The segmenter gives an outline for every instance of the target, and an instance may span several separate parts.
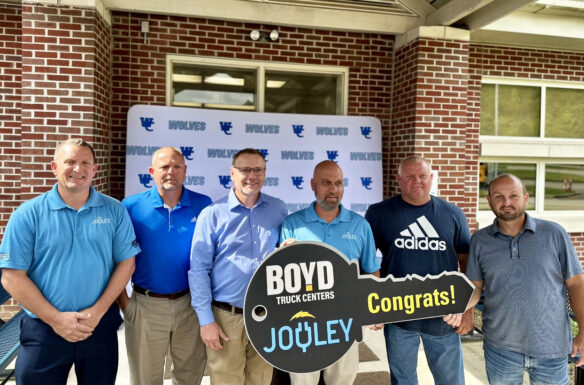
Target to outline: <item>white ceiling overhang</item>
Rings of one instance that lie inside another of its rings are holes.
[[[578,51],[584,51],[584,0],[363,0],[165,0],[38,0],[33,3],[87,6],[93,6],[109,18],[109,11],[125,11],[198,17],[277,26],[284,25],[305,28],[401,35],[421,27],[452,27],[470,31],[471,42]]]

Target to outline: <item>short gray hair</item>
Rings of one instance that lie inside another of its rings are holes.
[[[57,155],[62,148],[67,145],[73,145],[87,148],[91,151],[94,163],[97,163],[95,152],[92,146],[87,142],[80,138],[72,138],[67,140],[66,140],[59,143],[56,147],[54,155],[54,159],[56,160]]]
[[[407,164],[412,163],[426,163],[430,169],[431,170],[432,169],[431,164],[431,163],[428,159],[423,157],[419,155],[412,155],[405,158],[400,162],[398,170],[398,175],[401,175],[403,171],[403,167]]]

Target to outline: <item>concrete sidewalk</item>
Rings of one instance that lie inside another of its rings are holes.
[[[361,384],[374,385],[378,384],[389,385],[389,372],[385,348],[385,343],[382,331],[374,331],[364,328],[364,343],[366,347],[360,347],[361,360],[359,367],[359,374],[354,384]],[[465,341],[463,345],[463,355],[465,363],[465,373],[466,383],[470,385],[487,384],[482,348],[482,341]],[[125,346],[124,333],[119,331],[120,351],[119,368],[116,385],[129,385],[129,376]],[[425,385],[434,384],[432,376],[428,367],[422,347],[421,346],[418,358],[418,371],[419,383]],[[77,383],[73,371],[67,385],[73,385]],[[209,376],[204,376],[202,384],[209,385]],[[163,381],[165,385],[172,385],[171,379]]]
[[[385,348],[385,341],[382,331],[374,331],[364,328],[364,340],[360,349],[360,361],[358,375],[354,385],[389,385],[390,380]],[[466,384],[471,385],[487,384],[482,347],[482,340],[463,341],[463,353]],[[116,383],[118,385],[130,385],[124,334],[123,330],[119,332],[119,366]],[[422,345],[418,357],[418,377],[420,385],[433,385],[434,381],[427,364]],[[66,385],[73,385],[77,384],[73,369]],[[210,385],[209,377],[205,376],[202,381],[202,385]],[[164,385],[171,385],[173,381],[169,379],[164,381]],[[14,384],[14,378],[12,378],[9,384]],[[15,367],[13,362],[10,367]],[[525,384],[529,383],[524,380]]]

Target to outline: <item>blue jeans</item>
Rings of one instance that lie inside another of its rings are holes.
[[[489,383],[493,385],[515,384],[522,385],[524,372],[527,369],[531,385],[542,384],[569,385],[569,371],[567,354],[564,358],[549,359],[551,358],[536,358],[527,356],[521,353],[496,348],[484,342],[484,352],[486,371]]]
[[[455,333],[439,336],[435,336],[423,333],[413,332],[391,324],[385,324],[384,331],[392,385],[418,385],[417,370],[417,361],[420,339],[422,339],[427,360],[436,385],[464,385],[464,370],[460,337]]]

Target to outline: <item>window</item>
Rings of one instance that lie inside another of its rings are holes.
[[[338,109],[338,99],[342,92],[339,88],[339,77],[334,75],[308,74],[297,74],[285,72],[280,72],[266,71],[265,112],[295,113],[312,114],[325,114],[332,115],[339,114]]]
[[[534,137],[539,136],[540,124],[540,89],[537,87],[532,87],[509,85],[487,84],[481,88],[481,112],[480,135]]]
[[[347,112],[347,90],[348,69],[342,67],[314,66],[219,59],[179,56],[167,56],[167,105],[176,106],[269,112],[341,115]]]
[[[584,120],[582,114],[584,110],[584,89],[566,89],[549,87],[546,91],[546,119],[545,124],[547,137],[558,138],[584,138]]]
[[[490,211],[486,198],[488,182],[501,173],[513,173],[522,179],[530,196],[528,209],[534,216],[559,222],[569,231],[584,231],[584,119],[580,116],[584,110],[584,84],[484,77],[481,89],[481,97],[479,173],[479,211],[477,217],[480,227],[490,224],[494,216]]]
[[[545,189],[544,210],[584,210],[584,165],[580,164],[554,164],[550,163],[545,165]]]
[[[580,85],[571,85],[578,88],[563,88],[544,85],[526,85],[521,81],[517,81],[518,84],[498,84],[484,83],[481,88],[481,102],[480,135],[526,137],[569,138],[575,138],[584,139],[584,121],[581,117],[584,106],[584,87]],[[542,120],[542,112],[546,118]]]
[[[256,100],[256,77],[254,71],[248,70],[237,70],[221,68],[209,68],[201,66],[174,63],[173,68],[173,87],[172,91],[173,97],[173,105],[206,108],[237,109],[246,110],[255,110]]]

